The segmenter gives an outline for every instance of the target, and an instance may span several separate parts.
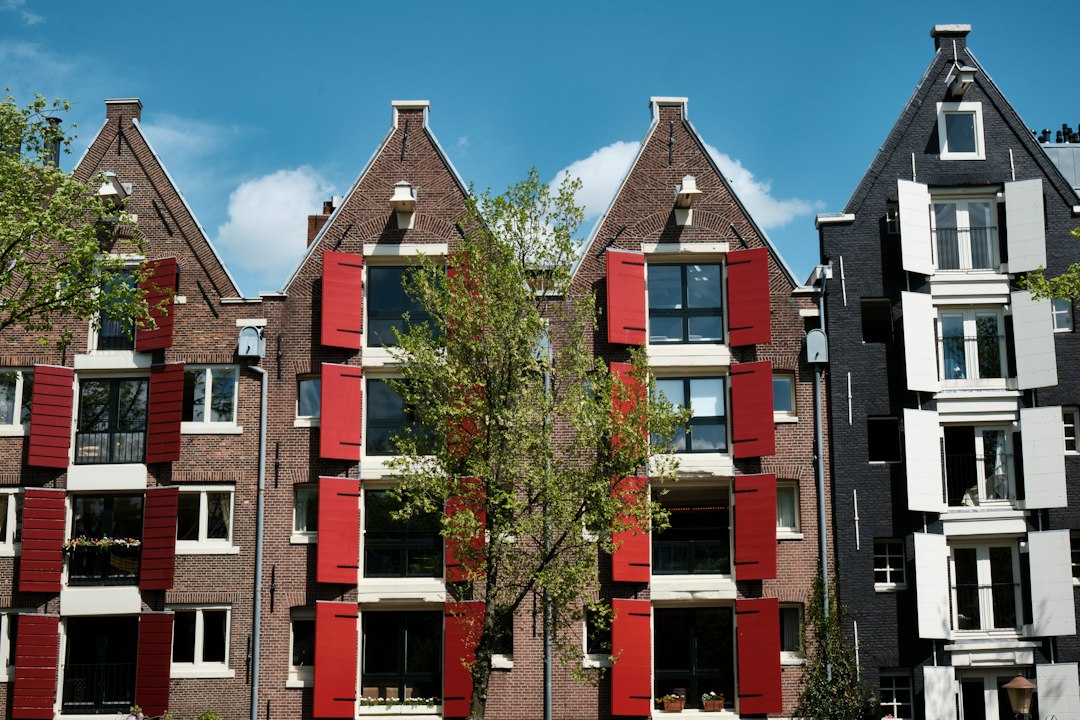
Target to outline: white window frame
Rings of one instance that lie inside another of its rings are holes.
[[[319,427],[321,422],[321,375],[318,373],[304,373],[296,375],[296,401],[294,427]],[[317,415],[300,415],[301,383],[312,380],[320,382],[320,413]]]
[[[1072,570],[1072,581],[1074,586],[1080,586],[1080,532],[1076,531],[1071,531],[1070,536],[1071,564]]]
[[[12,422],[8,423],[0,423],[0,437],[23,436],[29,431],[29,421],[22,423],[21,418],[24,402],[24,373],[33,374],[33,368],[4,368],[0,370],[0,375],[11,373],[15,375]]]
[[[965,637],[975,635],[997,635],[1016,636],[1023,621],[1023,602],[1021,590],[1021,570],[1017,543],[1002,540],[994,543],[978,544],[963,543],[949,546],[949,578],[951,598],[951,626],[954,637]],[[991,572],[990,549],[1005,546],[1011,550],[1012,558],[1012,570],[1017,628],[994,628],[995,623],[992,593],[989,589],[994,579]],[[959,630],[957,587],[957,573],[955,565],[955,553],[957,549],[976,550],[977,581],[979,588],[979,606],[980,628]]]
[[[781,648],[780,657],[781,665],[801,665],[805,664],[805,653],[802,644],[802,640],[803,624],[805,620],[804,610],[802,605],[797,603],[780,603],[779,607],[778,620],[782,617],[785,611],[797,613],[799,633],[799,641],[800,649],[796,651],[786,651]],[[781,644],[782,642],[782,622],[781,624]]]
[[[314,544],[318,542],[318,531],[304,530],[297,529],[298,492],[302,490],[313,490],[317,495],[319,487],[317,483],[298,483],[293,486],[293,498],[292,527],[290,540],[291,544]]]
[[[1056,333],[1068,333],[1074,331],[1074,309],[1072,300],[1060,298],[1052,298],[1051,303],[1051,309],[1054,331]]]
[[[906,556],[906,550],[903,539],[893,538],[874,538],[873,545],[875,579],[877,572],[884,571],[888,579],[884,582],[875,582],[874,587],[876,592],[895,592],[907,589]],[[884,552],[879,551],[879,544],[884,546]],[[899,549],[899,554],[894,553],[897,545]]]
[[[1080,407],[1074,406],[1063,406],[1062,410],[1065,444],[1064,451],[1066,455],[1080,454],[1080,427]]]
[[[582,626],[582,668],[610,668],[612,664],[611,657],[608,653],[593,653],[589,652],[588,641],[588,635],[589,629],[587,616],[582,618],[581,628]]]
[[[17,529],[21,519],[18,509],[18,505],[22,498],[21,487],[0,488],[0,495],[7,497],[4,533],[0,537],[0,557],[12,557],[19,554],[21,542],[16,542]]]
[[[790,372],[776,372],[773,376],[774,400],[774,423],[798,422],[798,412],[795,374]],[[791,411],[780,411],[776,410],[775,403],[776,398],[778,397],[776,381],[781,380],[788,382],[788,390],[786,394],[790,402]]]
[[[972,195],[968,194],[932,193],[929,211],[934,267],[936,271],[944,273],[995,272],[1001,267],[1000,231],[998,225],[997,197],[993,194]],[[988,231],[992,256],[989,268],[975,268],[972,250],[972,212],[971,206],[975,204],[986,204],[990,206]],[[950,268],[941,268],[942,251],[939,242],[940,236],[935,205],[951,205],[955,207],[956,221],[956,228],[941,228],[941,230],[955,230],[957,234],[957,263],[960,267]]]
[[[983,125],[983,115],[981,102],[937,102],[937,107],[940,159],[945,160],[985,160],[985,145]],[[972,114],[975,137],[976,150],[955,152],[949,150],[947,143],[947,128],[946,117],[951,114]]]
[[[1009,370],[1005,339],[1005,322],[1003,310],[995,307],[961,308],[942,307],[936,319],[938,343],[937,350],[940,382],[943,389],[952,388],[1007,388]],[[977,329],[977,323],[979,316],[995,315],[997,320],[999,360],[1003,377],[999,378],[979,378],[979,345]],[[967,377],[962,379],[946,379],[944,322],[945,316],[962,316],[964,360],[965,364],[964,371]]]
[[[176,540],[176,554],[238,554],[240,550],[239,546],[234,545],[235,511],[235,487],[231,485],[200,485],[178,487],[181,495],[198,493],[199,497],[199,540]],[[207,538],[208,522],[208,493],[227,493],[229,497],[229,537],[224,539],[212,538]]]
[[[14,680],[15,674],[15,649],[12,645],[12,629],[17,626],[18,617],[21,612],[30,612],[29,610],[12,609],[0,610],[0,682],[10,682]]]
[[[879,689],[880,704],[882,717],[890,716],[900,720],[910,720],[910,718],[899,714],[899,707],[905,704],[910,706],[914,712],[915,702],[912,680],[910,673],[902,671],[883,671],[880,674]],[[897,702],[895,693],[896,689],[905,689],[909,700],[907,703]],[[893,691],[890,695],[891,700],[886,700],[885,678],[891,678],[892,682],[889,689]],[[904,680],[904,685],[898,688],[897,680]]]
[[[244,429],[237,424],[240,379],[238,366],[222,365],[200,366],[186,366],[184,370],[185,376],[190,372],[204,372],[204,418],[208,416],[208,410],[205,406],[213,392],[213,371],[231,370],[233,375],[232,419],[225,421],[185,421],[181,423],[181,434],[240,434]]]
[[[297,666],[292,664],[295,635],[294,622],[299,621],[314,621],[316,616],[315,607],[295,607],[290,610],[288,657],[288,674],[286,684],[286,688],[302,688],[314,686],[314,663],[310,666]]]
[[[777,496],[777,540],[785,539],[800,540],[804,538],[801,528],[800,495],[798,483],[793,481],[778,481],[776,486]],[[790,492],[793,499],[794,513],[794,525],[789,527],[780,525],[779,509],[782,491],[786,493]]]
[[[133,321],[131,338],[132,348],[128,350],[120,349],[99,349],[98,345],[100,337],[100,313],[93,315],[90,321],[87,339],[87,354],[99,354],[118,359],[122,358],[133,363],[136,352],[135,347],[136,338],[137,321]],[[110,260],[121,259],[124,265],[122,271],[131,273],[137,278],[142,266],[146,259],[143,255],[128,253],[110,254]],[[99,286],[96,292],[100,292],[100,284]]]
[[[231,605],[169,605],[166,609],[175,612],[195,612],[195,642],[194,653],[195,661],[191,663],[170,663],[170,678],[235,678],[235,670],[229,667],[231,636]],[[226,611],[225,634],[225,658],[223,662],[204,662],[200,661],[204,648],[204,615],[205,611]],[[173,642],[175,648],[177,637],[174,631]]]

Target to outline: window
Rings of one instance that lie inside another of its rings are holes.
[[[14,488],[0,490],[0,556],[13,555],[15,550],[15,544],[21,541],[22,506],[23,497],[19,489]]]
[[[776,374],[773,379],[774,416],[779,416],[779,419],[796,418],[795,384],[794,374]]]
[[[115,314],[111,307],[104,307],[101,312],[96,328],[96,350],[134,350],[135,324],[133,319]],[[131,271],[123,271],[112,274],[111,279],[114,287],[105,289],[111,294],[133,294],[135,286],[135,273]]]
[[[606,660],[612,651],[611,638],[611,623],[610,616],[603,617],[600,611],[587,608],[585,612],[585,628],[584,639],[586,656],[600,656]],[[593,660],[598,660],[602,658],[597,657]]]
[[[730,574],[730,516],[726,488],[722,495],[714,489],[675,488],[661,498],[656,498],[669,512],[669,528],[652,533],[653,575]]]
[[[786,664],[801,664],[803,660],[802,635],[802,606],[797,604],[787,604],[779,606],[780,638],[781,661]]]
[[[204,552],[232,548],[231,537],[234,493],[232,488],[225,489],[219,486],[203,488],[182,487],[179,494],[177,516],[177,532],[176,536],[178,552]]]
[[[310,686],[313,682],[313,676],[315,649],[315,612],[313,608],[307,607],[293,607],[290,614],[290,665],[287,686],[296,687]]]
[[[1015,544],[990,546],[956,547],[952,549],[952,586],[953,628],[960,631],[986,631],[998,629],[1016,630],[1019,626],[1020,588],[1019,555]]]
[[[948,504],[954,507],[973,507],[990,502],[1013,500],[1016,496],[1012,457],[1012,431],[1006,427],[945,426],[943,430],[945,455],[945,469]]]
[[[294,502],[293,529],[291,543],[309,543],[317,541],[318,523],[318,486],[314,484],[299,484],[294,486]]]
[[[731,606],[704,608],[655,608],[653,612],[654,652],[654,693],[658,695],[670,693],[677,688],[685,688],[688,708],[700,708],[700,696],[707,692],[723,693],[728,698],[734,697],[734,681],[733,612]]]
[[[880,676],[880,687],[879,691],[881,712],[882,717],[891,716],[900,720],[909,720],[914,717],[911,681],[909,673],[905,672],[887,672],[883,671]]]
[[[394,520],[391,514],[400,506],[388,490],[365,490],[364,495],[364,577],[436,577],[442,575],[442,539],[440,535],[440,518],[436,515],[416,515],[406,520]]]
[[[899,539],[874,539],[874,570],[875,590],[881,591],[906,589],[906,573],[904,541]]]
[[[720,264],[688,264],[684,265],[648,265],[649,342],[653,343],[708,342],[723,342],[722,293],[722,269]]]
[[[1054,332],[1072,332],[1074,328],[1073,315],[1073,304],[1070,299],[1052,298],[1052,312]]]
[[[297,380],[298,389],[297,398],[297,418],[320,418],[321,400],[321,378],[317,375],[300,375]]]
[[[1072,575],[1074,584],[1080,584],[1080,535],[1074,532],[1070,537]]]
[[[14,680],[15,662],[16,634],[18,622],[18,610],[5,610],[0,612],[0,681],[6,682]]]
[[[776,488],[777,498],[777,531],[778,537],[785,534],[801,534],[801,528],[799,514],[799,496],[797,484],[792,483],[778,483]]]
[[[231,677],[234,673],[228,667],[229,626],[230,610],[226,607],[205,608],[173,608],[175,614],[173,632],[172,677]]]
[[[145,461],[145,440],[147,421],[148,378],[108,380],[81,380],[79,384],[79,414],[76,435],[75,464],[140,463]]]
[[[892,305],[890,300],[886,298],[863,298],[860,303],[861,311],[862,340],[866,343],[887,343],[893,341]]]
[[[183,422],[200,423],[221,423],[236,424],[237,368],[233,368],[186,368],[184,375],[183,412],[182,417]]]
[[[688,425],[678,429],[672,441],[676,452],[723,452],[727,450],[727,433],[725,411],[726,399],[724,378],[659,378],[656,382],[656,391],[674,405],[691,406],[692,416]]]
[[[1064,429],[1065,445],[1065,453],[1074,454],[1078,452],[1077,437],[1077,428],[1080,421],[1080,408],[1073,406],[1069,406],[1062,409]]]
[[[981,102],[942,102],[937,104],[939,145],[941,160],[980,160],[985,158],[982,112]]]
[[[399,699],[410,698],[432,698],[433,705],[442,694],[441,662],[442,656],[442,612],[413,612],[403,611],[387,612],[369,611],[362,613],[363,642],[362,661],[362,697]]]
[[[497,612],[495,623],[496,636],[494,640],[494,649],[493,666],[502,669],[511,669],[513,665],[514,643],[514,618],[511,610],[502,610]]]
[[[1005,361],[1003,323],[1000,311],[992,309],[981,310],[941,311],[939,319],[940,355],[941,379],[944,386],[986,386],[1005,387]]]
[[[135,585],[138,581],[141,554],[140,550],[143,521],[144,495],[138,494],[91,495],[80,494],[71,496],[71,540],[64,544],[68,555],[68,586]],[[110,539],[103,547],[99,541]]]
[[[95,616],[91,617],[70,617],[62,620],[66,645],[64,656],[62,696],[60,713],[64,715],[96,715],[100,717],[126,713],[135,702],[137,653],[139,634],[139,618],[132,616]]]
[[[23,433],[23,426],[29,425],[32,405],[32,393],[34,373],[29,370],[7,370],[0,373],[0,435],[7,429],[12,429],[18,434]]]
[[[931,214],[936,268],[940,270],[997,270],[999,266],[998,238],[996,225],[997,213],[997,203],[991,198],[976,200],[943,200],[935,197]]]
[[[366,400],[367,408],[367,431],[366,449],[367,455],[391,455],[395,453],[393,438],[413,425],[413,417],[405,408],[401,397],[394,391],[386,380],[368,380]]]
[[[394,346],[398,344],[396,333],[405,333],[409,325],[428,323],[431,318],[420,303],[409,296],[403,285],[409,275],[418,269],[414,267],[392,267],[375,265],[367,267],[368,283],[368,346]]]
[[[870,462],[902,462],[902,456],[899,419],[892,417],[867,417],[868,453]]]

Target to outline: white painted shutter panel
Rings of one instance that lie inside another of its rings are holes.
[[[904,409],[904,431],[905,465],[907,480],[908,508],[916,511],[943,512],[945,508],[941,462],[940,424],[937,412],[909,409]]]
[[[1028,547],[1032,601],[1033,631],[1036,636],[1067,636],[1076,634],[1074,595],[1072,580],[1070,530],[1028,532]]]
[[[1029,291],[1016,291],[1011,293],[1014,344],[1017,368],[1017,384],[1019,389],[1027,389],[1057,385],[1056,359],[1051,304],[1049,300],[1033,300]]]
[[[1036,664],[1036,680],[1039,711],[1039,720],[1048,720],[1052,718],[1059,720],[1080,720],[1080,682],[1077,663]]]
[[[957,688],[954,669],[950,666],[927,666],[923,668],[924,684],[925,716],[926,720],[957,720],[957,704],[956,700]]]
[[[1006,221],[1008,254],[1008,269],[1011,273],[1031,271],[1046,266],[1044,206],[1042,179],[1005,182]]]
[[[927,275],[933,274],[934,268],[932,253],[930,218],[930,196],[927,185],[899,179],[898,186],[899,215],[901,240],[902,266],[906,270]]]
[[[937,392],[940,388],[937,364],[937,349],[935,337],[935,324],[936,316],[931,295],[922,293],[902,292],[901,296],[907,387],[911,390]]]
[[[948,550],[945,535],[914,533],[917,604],[919,635],[923,639],[932,638],[947,639],[950,634],[950,601],[951,593],[948,577]]]
[[[1022,433],[1022,456],[1025,496],[1024,506],[1028,509],[1067,507],[1067,497],[1064,452],[1064,428],[1060,405],[1047,407],[1025,408],[1020,409],[1020,429]]]

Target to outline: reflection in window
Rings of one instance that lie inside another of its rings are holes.
[[[656,382],[656,390],[673,405],[690,406],[692,415],[688,425],[679,427],[672,442],[677,452],[723,452],[727,450],[727,437],[725,405],[725,387],[723,378],[659,378]]]
[[[321,402],[321,380],[319,376],[299,376],[298,383],[297,417],[315,418],[320,416]]]
[[[367,433],[366,450],[368,455],[390,455],[395,453],[393,438],[414,424],[411,414],[406,411],[402,400],[386,380],[368,380],[366,400],[367,408]]]
[[[202,368],[185,370],[182,421],[190,422],[235,423],[237,372],[236,368]]]
[[[429,322],[430,317],[421,304],[409,296],[404,287],[403,282],[408,274],[417,271],[416,267],[401,267],[369,266],[367,270],[368,278],[368,345],[373,346],[396,346],[398,342],[395,330],[399,333],[405,333],[409,325],[415,325]],[[408,322],[404,319],[407,314]]]
[[[437,698],[442,696],[442,612],[382,612],[370,611],[362,613],[363,640],[361,685],[363,697],[400,699],[409,698]]]
[[[723,336],[721,264],[689,264],[685,265],[650,265],[648,269],[649,325],[649,340],[653,343],[698,342],[722,342]]]
[[[177,520],[177,541],[200,542],[229,541],[231,537],[231,521],[233,493],[229,491],[199,490],[193,491],[184,488],[179,494]]]
[[[76,436],[75,464],[126,463],[142,463],[145,458],[145,445],[148,380],[144,378],[111,380],[81,380],[80,385],[79,414]]]
[[[29,423],[32,404],[32,395],[34,372],[25,370],[21,371],[12,370],[0,373],[0,425],[20,425]]]
[[[405,520],[395,520],[391,515],[400,505],[387,490],[365,490],[364,573],[365,577],[396,577],[439,576],[442,572],[442,540],[440,534],[440,524],[438,515],[417,515]]]

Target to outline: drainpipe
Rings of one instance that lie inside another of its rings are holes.
[[[823,599],[825,611],[830,612],[830,593],[828,568],[824,470],[823,414],[821,396],[822,377],[827,358],[811,358],[808,353],[808,361],[814,365],[814,458],[816,482],[819,547],[819,561],[822,569],[823,583]],[[825,293],[827,280],[831,273],[831,266],[818,265],[817,272],[819,279],[819,288],[817,300],[820,327],[823,337],[825,326]],[[832,680],[831,662],[826,661],[826,674],[828,682]]]
[[[261,595],[262,586],[263,540],[266,451],[267,421],[267,386],[268,380],[266,370],[256,365],[249,368],[259,374],[261,393],[259,439],[258,472],[256,519],[256,537],[253,606],[253,629],[252,678],[250,708],[250,720],[258,720],[258,700],[260,665]]]

